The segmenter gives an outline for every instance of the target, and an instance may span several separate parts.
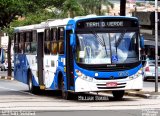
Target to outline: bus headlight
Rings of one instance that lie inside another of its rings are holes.
[[[136,78],[142,75],[143,73],[142,67],[135,75]]]
[[[87,76],[80,71],[78,70],[76,70],[76,74],[79,75],[77,76],[84,80],[91,82],[93,81],[93,78],[89,76]]]
[[[143,72],[142,67],[137,73],[129,77],[130,80],[137,78],[143,74]]]

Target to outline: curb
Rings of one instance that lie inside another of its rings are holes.
[[[140,93],[132,91],[130,92],[125,92],[125,95],[138,97],[146,98],[146,99],[150,98],[151,95],[150,94]]]
[[[0,79],[10,80],[14,80],[14,78],[10,76],[0,76]]]
[[[160,99],[160,93],[148,92],[142,91],[138,92],[134,91],[129,91],[125,92],[125,95],[131,96],[140,97],[147,99]]]

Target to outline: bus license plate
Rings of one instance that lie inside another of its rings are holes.
[[[110,82],[106,83],[106,86],[109,87],[117,87],[117,82]]]

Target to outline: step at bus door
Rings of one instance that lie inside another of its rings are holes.
[[[37,36],[38,39],[37,52],[37,60],[38,74],[38,78],[40,89],[45,89],[44,81],[43,76],[43,59],[44,55],[43,48],[44,34],[44,30],[42,29],[38,30],[37,31],[38,38]]]

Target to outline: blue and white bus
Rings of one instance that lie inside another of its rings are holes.
[[[142,79],[142,66],[140,58],[140,51],[141,41],[139,29],[139,23],[137,18],[129,17],[123,17],[119,16],[115,17],[109,16],[94,16],[90,17],[86,16],[87,17],[78,17],[71,19],[69,18],[65,19],[49,20],[40,24],[18,27],[15,28],[15,38],[14,42],[15,54],[14,62],[15,66],[14,71],[14,78],[19,81],[28,84],[31,92],[33,92],[38,88],[45,90],[49,89],[54,90],[62,90],[62,97],[68,99],[70,96],[70,92],[89,92],[112,91],[114,98],[122,98],[125,90],[138,90],[142,89],[143,84]]]

